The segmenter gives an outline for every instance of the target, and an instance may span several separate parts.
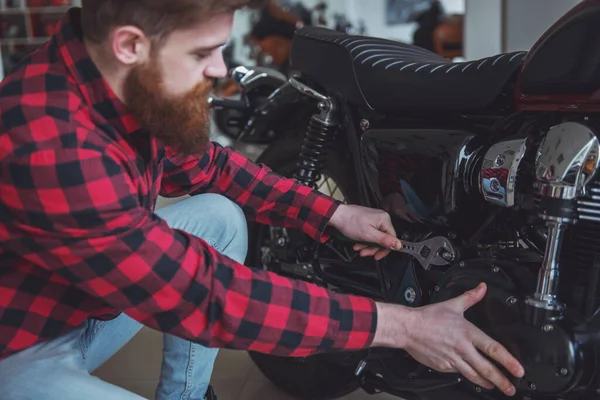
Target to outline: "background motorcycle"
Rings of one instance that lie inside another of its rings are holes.
[[[387,209],[410,254],[396,252],[380,262],[358,258],[350,243],[335,238],[325,245],[317,245],[300,232],[251,224],[248,264],[339,291],[415,307],[448,300],[484,281],[488,286],[488,296],[464,316],[508,348],[524,364],[526,376],[515,382],[520,399],[598,399],[600,339],[600,178],[598,174],[600,146],[600,59],[597,55],[600,21],[600,1],[586,0],[562,18],[538,42],[530,52],[516,52],[457,64],[424,49],[387,40],[349,35],[315,27],[298,30],[292,46],[291,65],[302,73],[282,86],[254,111],[244,135],[263,138],[274,132],[273,142],[257,161],[348,203]],[[361,387],[370,393],[389,392],[406,399],[499,399],[501,394],[475,386],[457,375],[439,374],[418,364],[403,351],[373,350],[298,358],[282,358],[252,353],[253,360],[272,382],[295,397],[314,400],[338,398]]]
[[[252,29],[244,38],[244,44],[249,50],[249,57],[256,66],[261,68],[262,73],[269,74],[269,79],[261,81],[262,85],[253,86],[251,92],[247,86],[242,88],[239,81],[240,74],[236,73],[237,81],[232,73],[228,78],[217,81],[213,92],[215,97],[213,118],[218,131],[231,139],[237,140],[247,123],[252,111],[262,103],[294,73],[290,69],[289,61],[292,39],[297,28],[301,26],[327,26],[328,22],[325,15],[327,8],[326,3],[319,3],[312,8],[308,8],[300,2],[295,3],[271,0],[264,9],[260,11],[251,23]],[[364,25],[355,28],[343,15],[337,14],[333,16],[335,20],[334,29],[343,32],[357,34],[364,34],[365,30]],[[230,70],[241,65],[230,57],[233,50],[229,45],[226,60]],[[257,144],[265,144],[264,140],[250,142]],[[222,102],[219,99],[234,100]]]

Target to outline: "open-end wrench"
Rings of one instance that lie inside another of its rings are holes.
[[[443,236],[439,236],[416,242],[412,242],[402,241],[402,248],[395,251],[411,255],[416,258],[425,270],[431,269],[431,266],[441,266],[448,265],[456,259],[456,252],[450,240]],[[337,232],[333,235],[337,239],[347,242],[359,244],[375,248],[382,248],[382,246],[375,243],[367,243],[357,242]]]

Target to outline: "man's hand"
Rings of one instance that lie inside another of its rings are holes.
[[[476,288],[446,302],[413,309],[394,305],[378,304],[378,324],[373,347],[384,347],[403,348],[420,363],[440,372],[459,373],[477,385],[490,389],[496,386],[508,396],[512,396],[516,393],[514,386],[492,363],[482,356],[481,351],[497,362],[516,377],[521,378],[524,374],[523,367],[504,347],[486,335],[463,317],[465,311],[483,299],[487,289],[483,284]]]
[[[392,225],[390,215],[384,211],[353,205],[340,205],[330,220],[330,225],[338,230],[347,237],[358,242],[364,242],[375,243],[383,248],[370,248],[364,245],[358,244],[354,246],[355,251],[360,251],[362,257],[374,256],[376,260],[380,260],[388,255],[391,250],[397,250],[401,248],[401,241],[397,238],[396,233]]]

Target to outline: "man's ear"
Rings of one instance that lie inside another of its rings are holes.
[[[134,26],[121,26],[114,30],[111,37],[111,45],[113,53],[117,60],[123,64],[130,66],[138,63],[143,62],[149,58],[151,43],[144,33],[138,28]]]

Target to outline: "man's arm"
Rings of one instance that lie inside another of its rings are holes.
[[[166,197],[175,197],[203,192],[213,192],[222,194],[241,206],[248,217],[261,223],[300,229],[315,240],[323,242],[328,239],[329,235],[326,229],[330,220],[340,203],[290,179],[280,176],[264,165],[257,165],[239,153],[229,148],[224,148],[213,142],[209,149],[201,158],[171,153],[167,150],[161,194]]]
[[[0,237],[4,253],[17,254],[32,265],[56,273],[51,279],[69,283],[152,328],[213,347],[225,347],[286,356],[305,356],[332,349],[352,350],[375,346],[402,348],[423,364],[444,372],[460,372],[477,385],[488,387],[495,385],[509,395],[514,394],[514,387],[477,349],[499,362],[517,377],[523,377],[522,367],[505,349],[463,318],[462,313],[483,298],[486,290],[476,289],[450,301],[416,309],[377,303],[368,299],[335,293],[304,282],[287,279],[265,271],[254,271],[223,256],[200,239],[169,228],[166,223],[139,206],[134,183],[125,171],[127,161],[112,153],[73,149],[43,150],[24,156],[9,155],[0,164]]]
[[[313,285],[284,278],[265,271],[254,271],[222,255],[202,240],[171,228],[163,221],[140,206],[135,183],[127,172],[128,161],[116,152],[65,148],[57,150],[45,150],[22,156],[10,155],[0,163],[0,221],[0,240],[5,252],[17,254],[35,266],[53,271],[58,279],[69,283],[152,328],[210,346],[250,350],[281,355],[303,356],[329,349],[357,349],[369,346],[373,341],[377,317],[375,303],[366,299],[334,293]],[[229,193],[237,191],[231,182]],[[220,179],[217,184],[228,188]]]

